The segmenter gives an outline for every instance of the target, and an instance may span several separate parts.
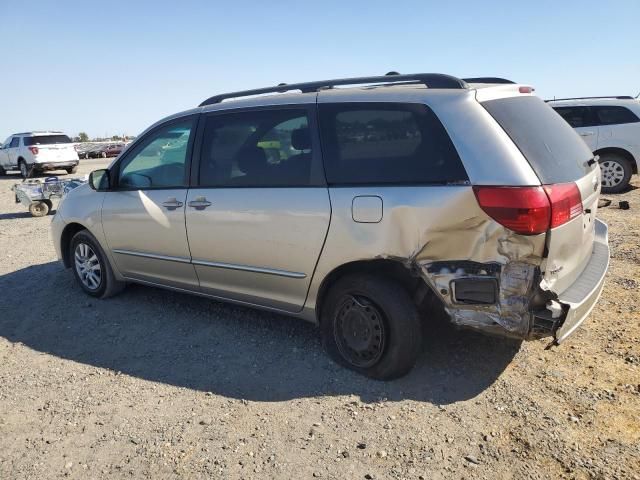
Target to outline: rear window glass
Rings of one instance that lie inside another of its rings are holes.
[[[444,183],[467,181],[468,177],[459,157],[446,131],[436,116],[426,105],[417,104],[369,103],[342,103],[338,104],[323,104],[319,105],[322,142],[328,184],[399,184]]]
[[[536,96],[523,96],[497,99],[481,103],[511,138],[526,158],[543,184],[548,184],[574,181],[586,175],[595,165],[590,166],[586,163],[594,156],[584,142],[564,119]]]
[[[632,111],[625,107],[619,106],[597,106],[593,107],[600,125],[610,125],[632,123],[639,122],[640,120]]]
[[[40,145],[63,144],[67,143],[71,143],[71,139],[65,135],[41,135],[43,136],[24,137],[24,142],[25,146]]]

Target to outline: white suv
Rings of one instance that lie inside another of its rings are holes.
[[[69,173],[75,173],[79,162],[79,158],[75,149],[74,145],[69,137],[61,132],[55,131],[29,132],[15,134],[9,137],[0,148],[0,175],[4,174],[7,170],[18,169],[22,177],[26,178],[31,172],[42,172],[52,170],[65,170]]]
[[[580,135],[594,153],[599,156],[602,173],[602,192],[607,193],[618,193],[626,189],[633,174],[637,174],[640,161],[640,100],[629,96],[618,96],[616,97],[586,97],[551,100],[547,103],[557,111]]]

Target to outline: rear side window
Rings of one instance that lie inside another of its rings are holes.
[[[62,144],[71,143],[71,139],[65,135],[41,135],[43,136],[24,137],[24,142],[25,146],[39,145],[43,145]]]
[[[496,99],[481,103],[510,137],[526,158],[543,184],[550,184],[574,181],[586,175],[595,165],[590,166],[586,163],[594,156],[584,142],[563,118],[536,96],[522,96]]]
[[[321,134],[326,175],[329,184],[400,184],[447,183],[468,181],[468,177],[460,159],[448,135],[439,120],[430,108],[422,104],[364,103],[319,104]]]
[[[595,122],[593,121],[589,107],[583,106],[576,106],[574,107],[554,107],[554,109],[571,127],[576,128],[595,126]]]
[[[13,137],[9,146],[10,148],[14,148],[19,146],[19,137]]]
[[[234,187],[304,187],[313,185],[312,176],[312,139],[307,109],[268,109],[262,110],[211,115],[205,120],[199,175],[199,186]]]
[[[597,107],[592,107],[595,112],[597,118],[600,125],[610,125],[640,122],[640,120],[637,115],[627,108],[620,106],[595,106]]]

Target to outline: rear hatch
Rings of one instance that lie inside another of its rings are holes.
[[[24,144],[33,154],[38,163],[74,161],[78,159],[77,153],[73,144],[68,136],[61,134],[50,134],[46,135],[38,135],[24,138]]]
[[[526,158],[543,185],[551,204],[551,227],[546,241],[547,251],[546,262],[542,265],[545,287],[558,294],[567,289],[580,275],[591,257],[595,233],[595,223],[600,187],[600,170],[593,158],[593,154],[579,136],[555,111],[534,95],[517,95],[487,100],[481,103],[506,132]]]

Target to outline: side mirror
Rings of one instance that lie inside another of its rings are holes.
[[[90,173],[88,181],[90,187],[97,191],[105,191],[109,190],[111,185],[110,178],[109,169],[99,169],[101,170],[96,170]]]

